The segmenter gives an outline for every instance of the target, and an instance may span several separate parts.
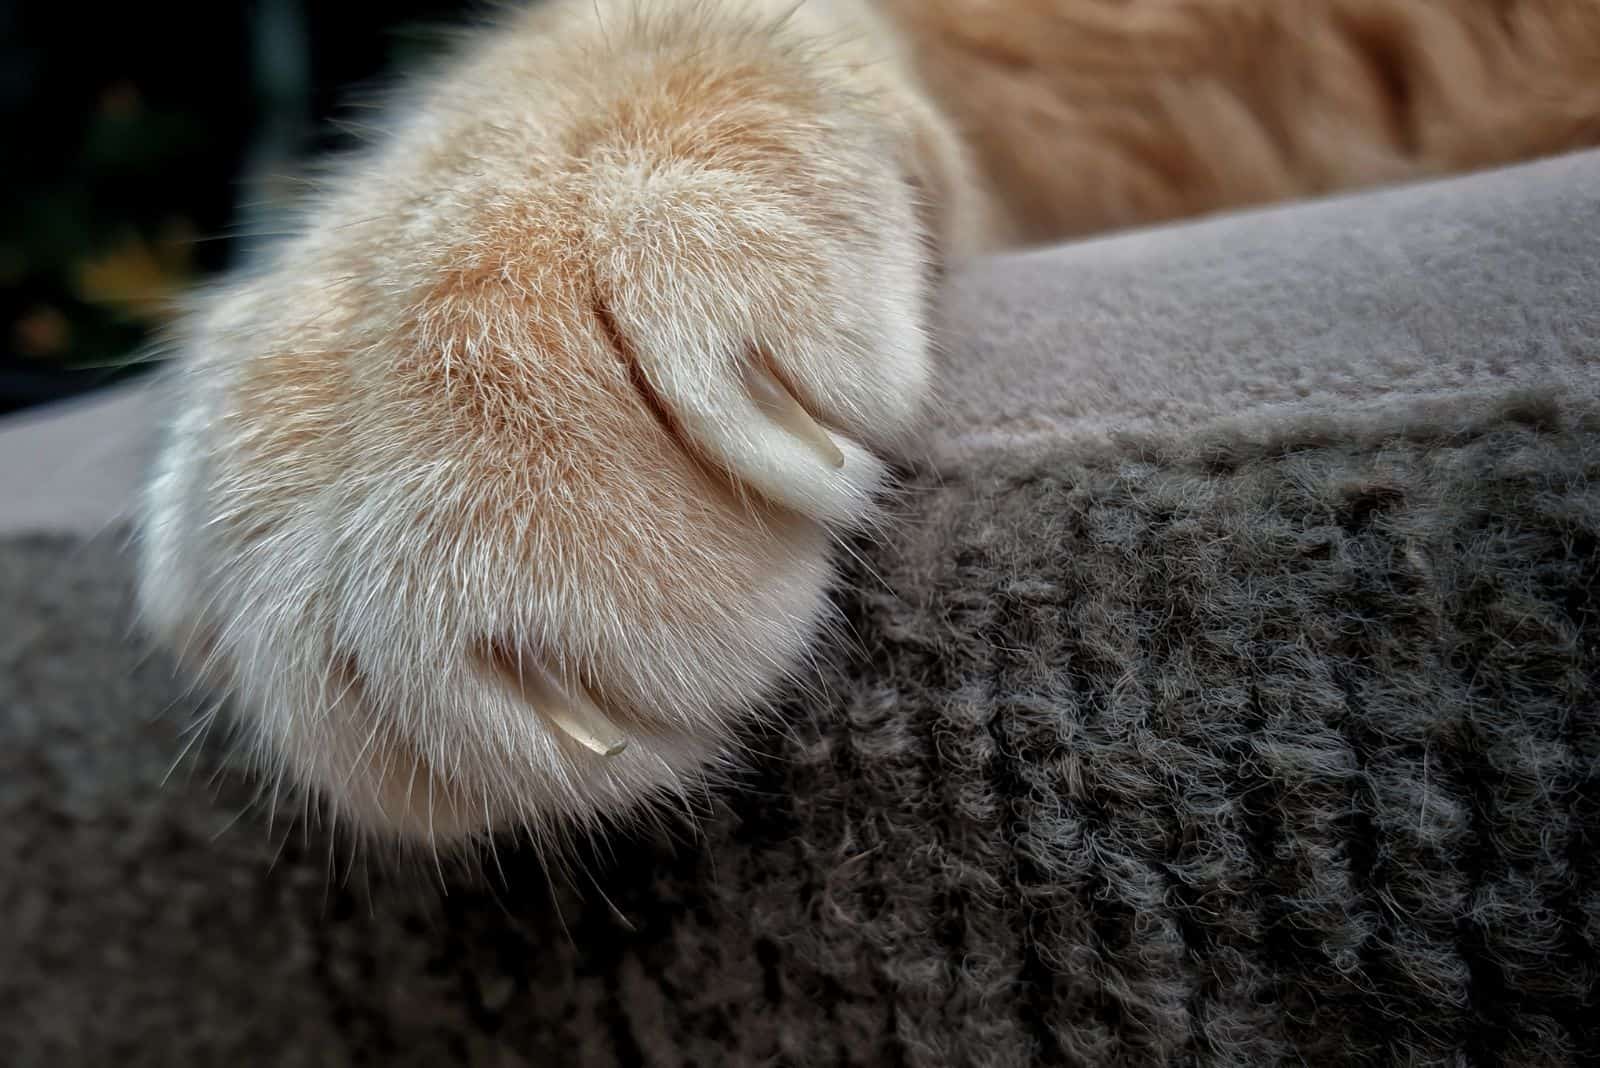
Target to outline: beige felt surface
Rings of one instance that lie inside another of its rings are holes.
[[[988,260],[962,273],[944,303],[949,324],[944,413],[929,446],[944,465],[982,462],[987,452],[1025,450],[1068,440],[1193,428],[1234,416],[1275,419],[1317,409],[1334,414],[1407,402],[1548,386],[1593,391],[1600,362],[1600,151],[1442,181],[1281,207]]]
[[[94,533],[130,514],[139,484],[151,459],[158,434],[161,411],[159,387],[142,383],[113,389],[78,400],[45,407],[0,420],[0,534],[37,532]]]

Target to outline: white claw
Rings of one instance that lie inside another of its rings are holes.
[[[569,690],[560,687],[554,679],[549,679],[549,685],[555,692],[555,698],[539,707],[553,724],[570,738],[602,757],[614,757],[627,748],[628,740],[590,697],[581,683]]]
[[[843,468],[845,461],[844,454],[824,429],[818,424],[793,395],[771,372],[761,360],[755,360],[746,366],[744,377],[747,389],[759,409],[780,426],[811,447],[824,462],[834,468]]]
[[[547,719],[549,723],[574,741],[600,756],[610,758],[620,754],[629,745],[626,736],[610,721],[582,683],[568,686],[550,669],[536,662],[525,660],[513,666],[497,658],[492,665],[498,674],[519,693],[523,701]]]

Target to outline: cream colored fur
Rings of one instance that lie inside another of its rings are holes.
[[[943,54],[997,19],[1190,7],[1176,0],[872,3],[857,0],[550,0],[490,31],[394,111],[393,131],[338,172],[292,236],[264,262],[201,296],[183,339],[179,413],[145,498],[140,597],[147,622],[203,684],[232,695],[231,713],[269,773],[309,789],[342,822],[433,842],[512,825],[546,838],[625,816],[652,799],[692,793],[708,771],[732,758],[738,727],[785,678],[805,679],[805,652],[824,626],[834,538],[873,523],[886,464],[910,439],[931,390],[925,312],[943,261],[991,245],[1234,202],[1165,199],[1129,171],[1116,198],[1109,156],[1081,174],[1086,195],[1073,202],[1074,172],[1023,180],[1044,147],[994,143],[971,104],[1017,90],[1015,63],[989,64],[958,85]],[[1052,37],[1038,27],[1034,104],[1058,116],[1066,79],[1048,77]],[[1053,125],[1066,159],[1097,159],[1092,138],[1073,140]],[[1273,196],[1316,190],[1311,180],[1260,187]],[[1391,175],[1375,164],[1343,183]],[[1046,184],[1061,209],[1039,208]]]

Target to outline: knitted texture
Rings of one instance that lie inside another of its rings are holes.
[[[791,702],[784,730],[751,739],[763,755],[743,780],[718,789],[695,835],[621,834],[581,850],[570,869],[551,870],[509,840],[481,875],[349,859],[347,845],[240,810],[251,786],[217,770],[214,740],[163,781],[184,743],[162,664],[141,664],[127,642],[123,563],[104,544],[13,540],[0,549],[0,606],[22,625],[0,640],[0,961],[0,1060],[7,1064],[775,1064],[950,1065],[1584,1064],[1600,1056],[1594,999],[1600,931],[1600,712],[1600,424],[1531,400],[1472,421],[1412,422],[1393,432],[1232,433],[1178,447],[1149,443],[913,480],[893,542],[866,548],[838,603],[855,641],[828,654],[817,694]]]

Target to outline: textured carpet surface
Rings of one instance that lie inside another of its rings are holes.
[[[125,571],[113,544],[33,537],[0,544],[0,675],[0,1064],[628,1064],[1441,1064],[1594,1064],[1600,868],[1600,431],[1593,408],[1529,397],[1503,406],[1342,431],[1308,422],[1172,446],[1150,441],[917,481],[897,543],[872,551],[840,603],[861,641],[824,662],[825,697],[794,705],[789,734],[757,739],[767,754],[741,786],[721,792],[699,838],[621,837],[587,851],[582,874],[551,873],[510,842],[482,876],[361,861],[311,828],[270,826],[206,740],[181,761],[185,709],[159,662],[141,663],[126,638]]]

